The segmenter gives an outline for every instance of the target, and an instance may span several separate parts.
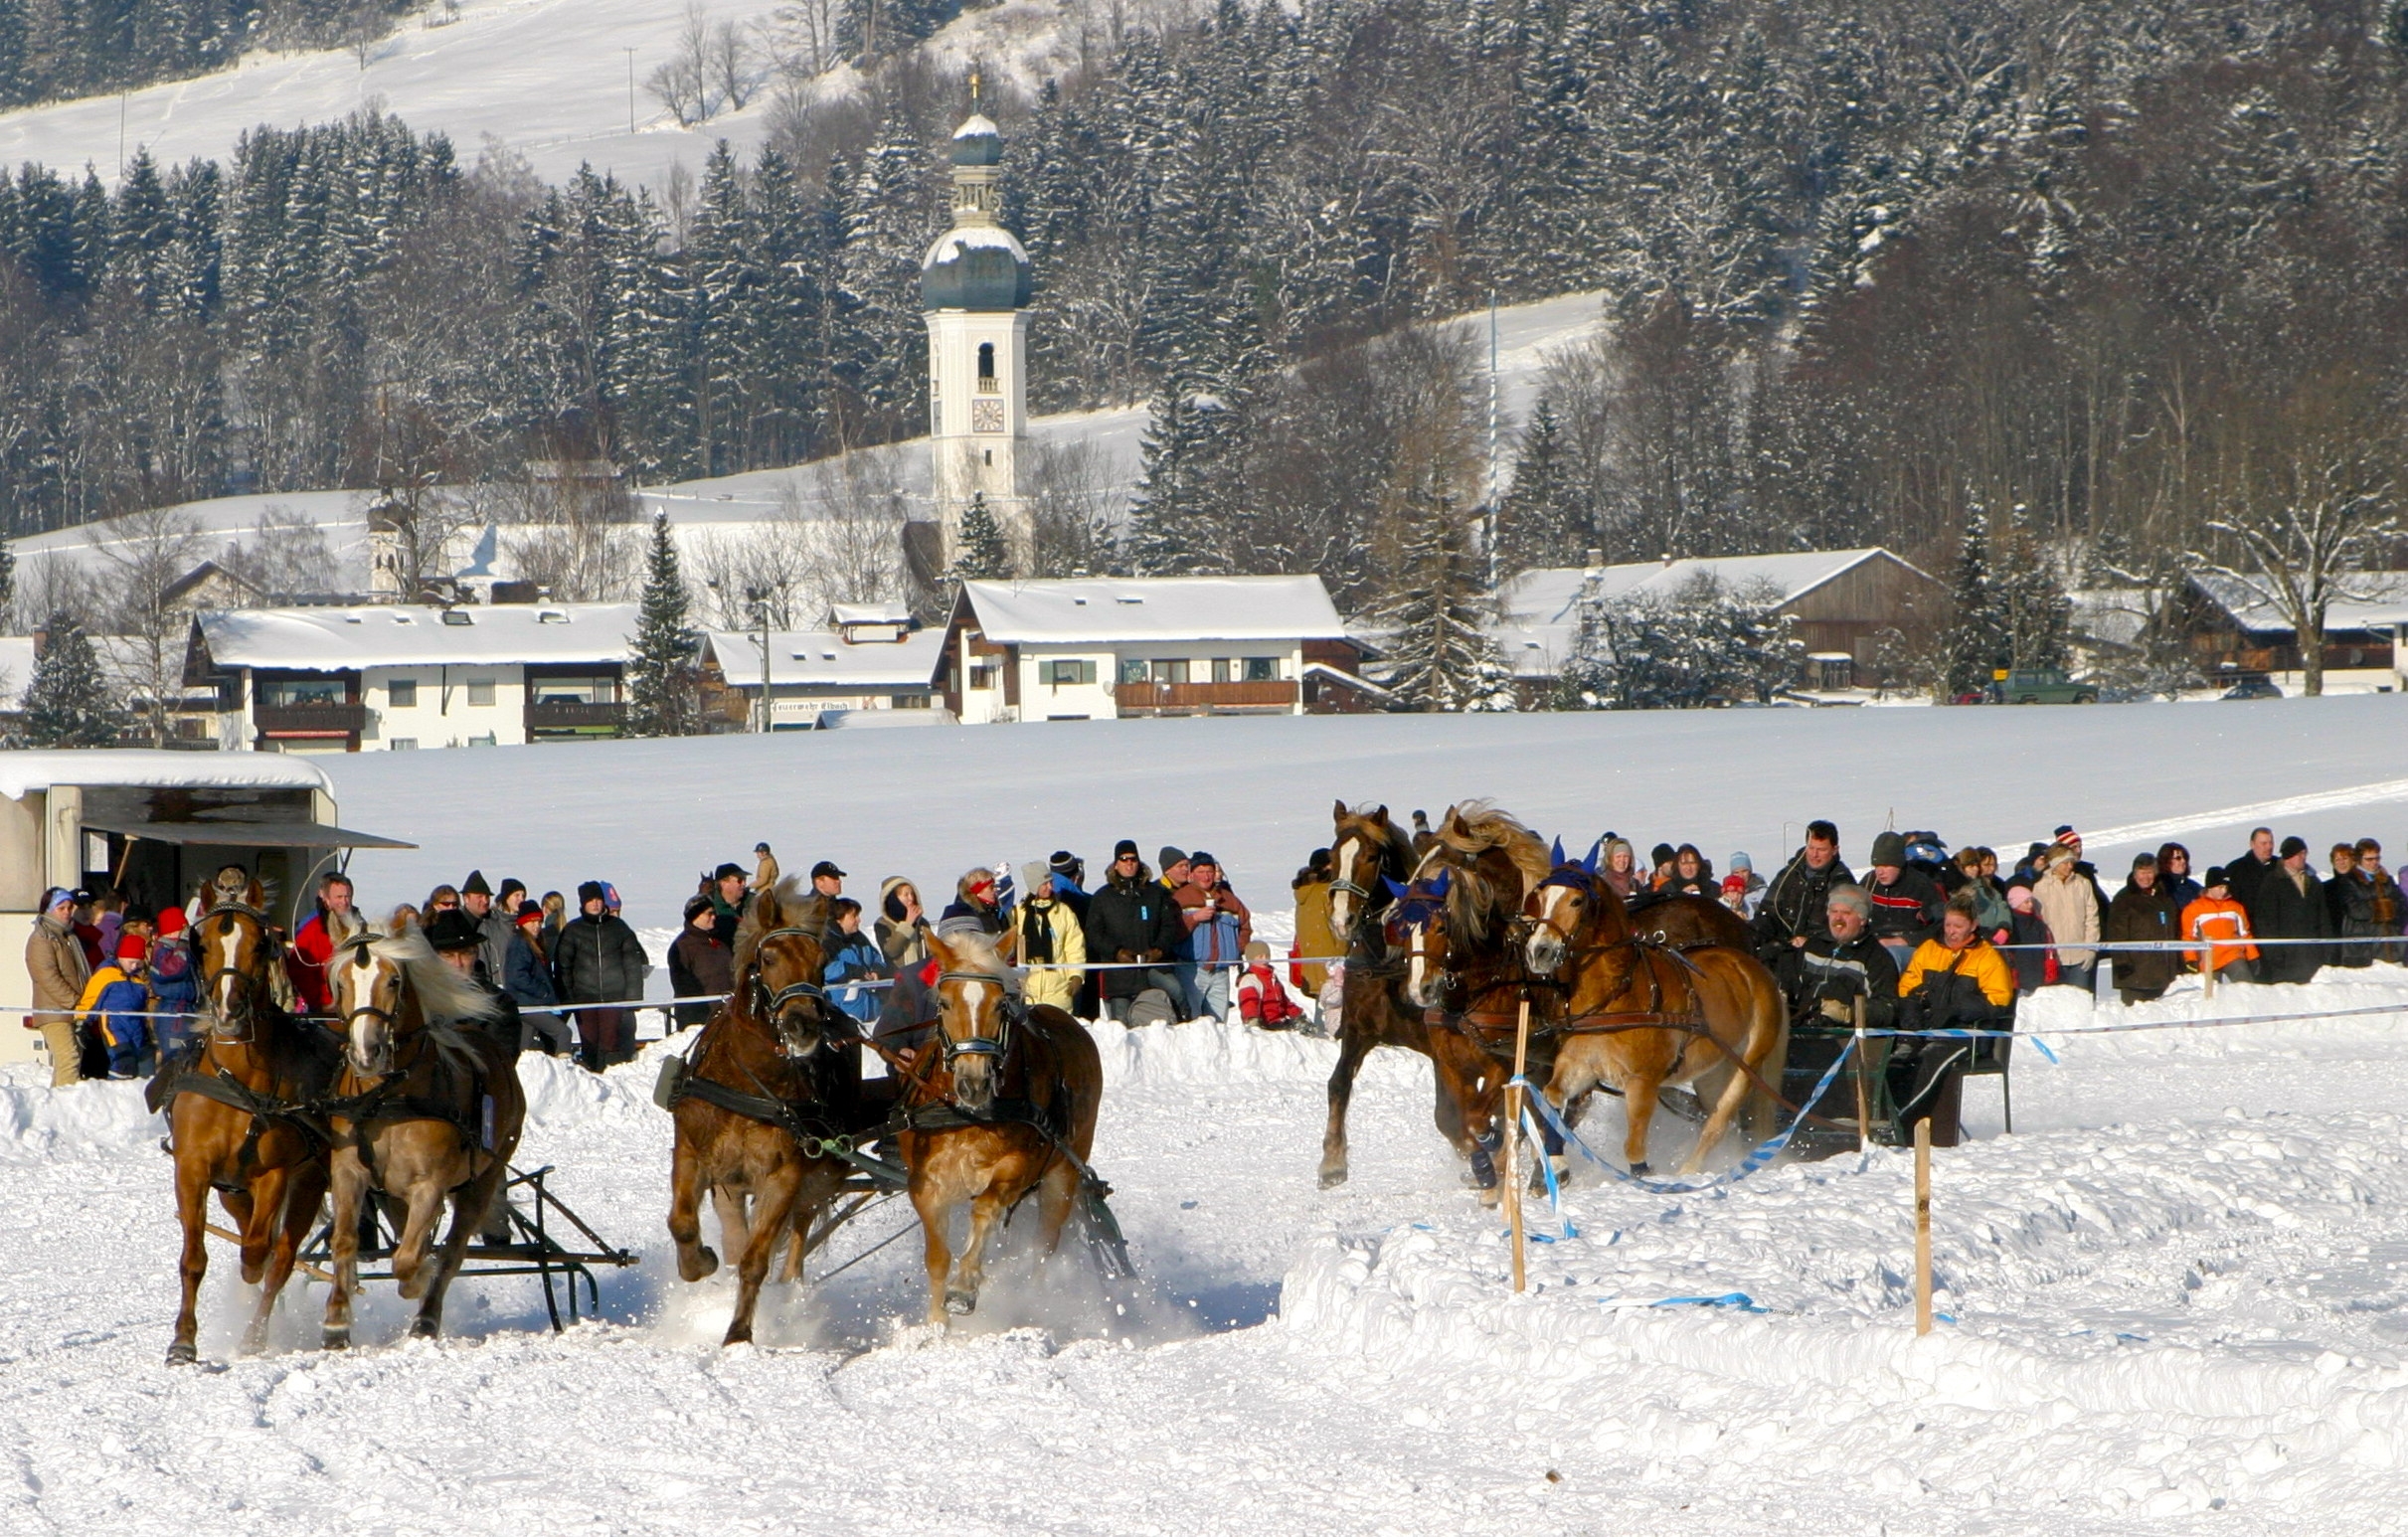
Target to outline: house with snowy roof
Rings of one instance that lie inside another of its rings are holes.
[[[185,682],[216,689],[219,745],[231,751],[318,753],[522,744],[618,736],[625,720],[624,675],[638,621],[635,603],[534,603],[475,605],[373,604],[210,610],[195,616],[186,645]]]
[[[2264,585],[2214,571],[2189,574],[2169,601],[2168,619],[2178,630],[2203,676],[2295,671],[2302,663],[2298,634],[2288,615]],[[2323,667],[2330,672],[2380,669],[2400,673],[2399,630],[2408,620],[2408,570],[2347,573],[2337,584],[2339,591],[2327,610],[2323,629]]]
[[[1878,657],[1892,631],[1911,647],[1925,643],[1947,624],[1952,603],[1945,584],[1883,548],[1679,559],[1571,568],[1544,568],[1523,572],[1503,587],[1493,633],[1519,683],[1532,692],[1557,678],[1577,651],[1585,606],[1626,601],[1678,600],[1708,579],[1729,596],[1759,595],[1768,612],[1788,616],[1807,655],[1808,676],[1800,682],[1816,689],[1844,689],[1881,683]]]
[[[1359,654],[1317,575],[1241,577],[964,582],[945,630],[935,679],[946,706],[965,724],[1218,714],[1302,714],[1325,684],[1345,679],[1360,685]]]
[[[865,712],[908,711],[931,724],[949,720],[935,704],[935,678],[945,639],[940,631],[921,627],[902,603],[833,604],[823,628],[769,633],[766,667],[761,631],[707,630],[699,653],[707,717],[717,730],[808,730],[837,724],[840,717]],[[766,718],[761,710],[765,692],[770,704]]]

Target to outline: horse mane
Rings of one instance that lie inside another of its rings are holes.
[[[1521,875],[1525,894],[1545,879],[1554,867],[1548,848],[1536,833],[1486,799],[1473,799],[1453,806],[1436,833],[1441,846],[1462,856],[1466,865],[1488,849],[1502,850]]]
[[[735,943],[734,967],[739,978],[746,975],[756,963],[759,945],[765,938],[782,928],[806,929],[815,939],[826,926],[828,902],[825,896],[806,886],[801,876],[788,876],[766,889],[756,891],[739,924]]]
[[[1385,807],[1375,804],[1359,804],[1348,809],[1348,821],[1360,824],[1361,830],[1381,845],[1383,871],[1400,880],[1410,879],[1416,865],[1412,840],[1406,829],[1384,815]],[[1341,832],[1331,846],[1344,837]]]
[[[407,924],[398,931],[368,931],[350,942],[365,944],[370,954],[397,966],[420,1001],[423,1014],[447,1020],[492,1018],[498,1011],[498,1001],[444,961],[433,950],[422,929]]]
[[[942,936],[945,945],[955,954],[957,965],[946,969],[986,971],[1000,976],[1009,971],[1011,963],[1000,950],[1000,937],[981,932]]]

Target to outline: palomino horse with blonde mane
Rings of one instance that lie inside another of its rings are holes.
[[[1695,1171],[1749,1104],[1749,1129],[1769,1128],[1774,1104],[1769,1086],[1782,1072],[1787,1053],[1788,1015],[1775,977],[1751,952],[1714,943],[1677,951],[1640,940],[1621,898],[1596,875],[1593,865],[1559,864],[1526,899],[1527,935],[1522,946],[1529,973],[1559,982],[1562,1000],[1550,1025],[1561,1034],[1544,1094],[1557,1110],[1602,1086],[1626,1099],[1626,1156],[1633,1173],[1646,1173],[1648,1130],[1661,1087],[1694,1082],[1709,1114],[1682,1172]]]
[[[243,1280],[261,1287],[242,1345],[247,1353],[264,1350],[269,1316],[322,1206],[328,1180],[326,1131],[302,1107],[324,1095],[335,1074],[337,1047],[332,1035],[289,1013],[276,998],[282,960],[266,920],[267,897],[261,885],[239,866],[227,866],[199,890],[202,912],[189,937],[210,1026],[197,1058],[163,1066],[154,1092],[165,1097],[182,1241],[182,1300],[167,1357],[169,1364],[189,1364],[197,1359],[197,1297],[207,1267],[207,1202],[214,1187],[239,1231]]]
[[[788,880],[754,894],[737,935],[733,994],[711,1017],[669,1093],[675,1131],[669,1225],[683,1281],[698,1282],[717,1271],[720,1257],[700,1240],[699,1206],[708,1191],[739,1278],[739,1295],[722,1344],[750,1342],[759,1295],[780,1241],[793,1235],[786,1280],[798,1278],[812,1223],[834,1203],[848,1166],[821,1150],[822,1143],[845,1135],[857,1089],[856,1028],[829,1005],[822,982],[827,901]]]
[[[330,1105],[333,1280],[322,1334],[326,1349],[346,1348],[350,1339],[352,1294],[358,1289],[359,1215],[372,1190],[391,1196],[406,1209],[390,1267],[405,1298],[423,1300],[410,1332],[420,1338],[439,1335],[443,1300],[469,1235],[478,1231],[508,1176],[507,1162],[521,1134],[526,1102],[507,1052],[487,1035],[435,1022],[483,1020],[497,1012],[493,998],[439,959],[419,928],[405,924],[392,932],[362,931],[339,943],[329,966],[338,1020],[346,1038],[343,1067]],[[453,1225],[437,1250],[432,1237],[447,1197]]]
[[[1055,1253],[1084,1185],[1101,1192],[1088,1164],[1101,1101],[1102,1075],[1099,1051],[1083,1025],[1051,1004],[1023,1007],[1009,990],[1008,960],[988,935],[964,934],[929,938],[938,966],[939,1025],[912,1064],[902,1087],[900,1149],[909,1171],[909,1192],[923,1225],[931,1324],[975,1309],[987,1247],[1004,1218],[1032,1190],[1038,1196],[1039,1240],[1047,1256]],[[965,1202],[970,1207],[968,1240],[956,1258],[949,1243],[953,1216]]]

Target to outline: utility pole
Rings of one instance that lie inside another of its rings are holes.
[[[1488,590],[1494,593],[1500,577],[1498,542],[1499,524],[1497,511],[1499,435],[1499,354],[1496,292],[1492,289],[1489,295],[1489,335],[1486,483],[1484,490],[1484,541]]]
[[[627,47],[623,49],[626,57],[627,97],[628,109],[628,132],[632,135],[636,130],[635,107],[635,85],[633,64],[633,55],[635,51],[632,47]]]
[[[756,604],[756,613],[760,626],[762,674],[762,692],[758,731],[764,734],[771,732],[771,620],[768,589],[748,588],[745,596]]]

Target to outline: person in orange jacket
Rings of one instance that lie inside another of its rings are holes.
[[[2202,948],[2191,948],[2186,954],[2193,967],[2233,981],[2255,981],[2254,965],[2259,955],[2245,907],[2233,898],[2227,871],[2220,867],[2207,871],[2203,894],[2186,905],[2181,916],[2181,936],[2197,944],[2206,940]]]

